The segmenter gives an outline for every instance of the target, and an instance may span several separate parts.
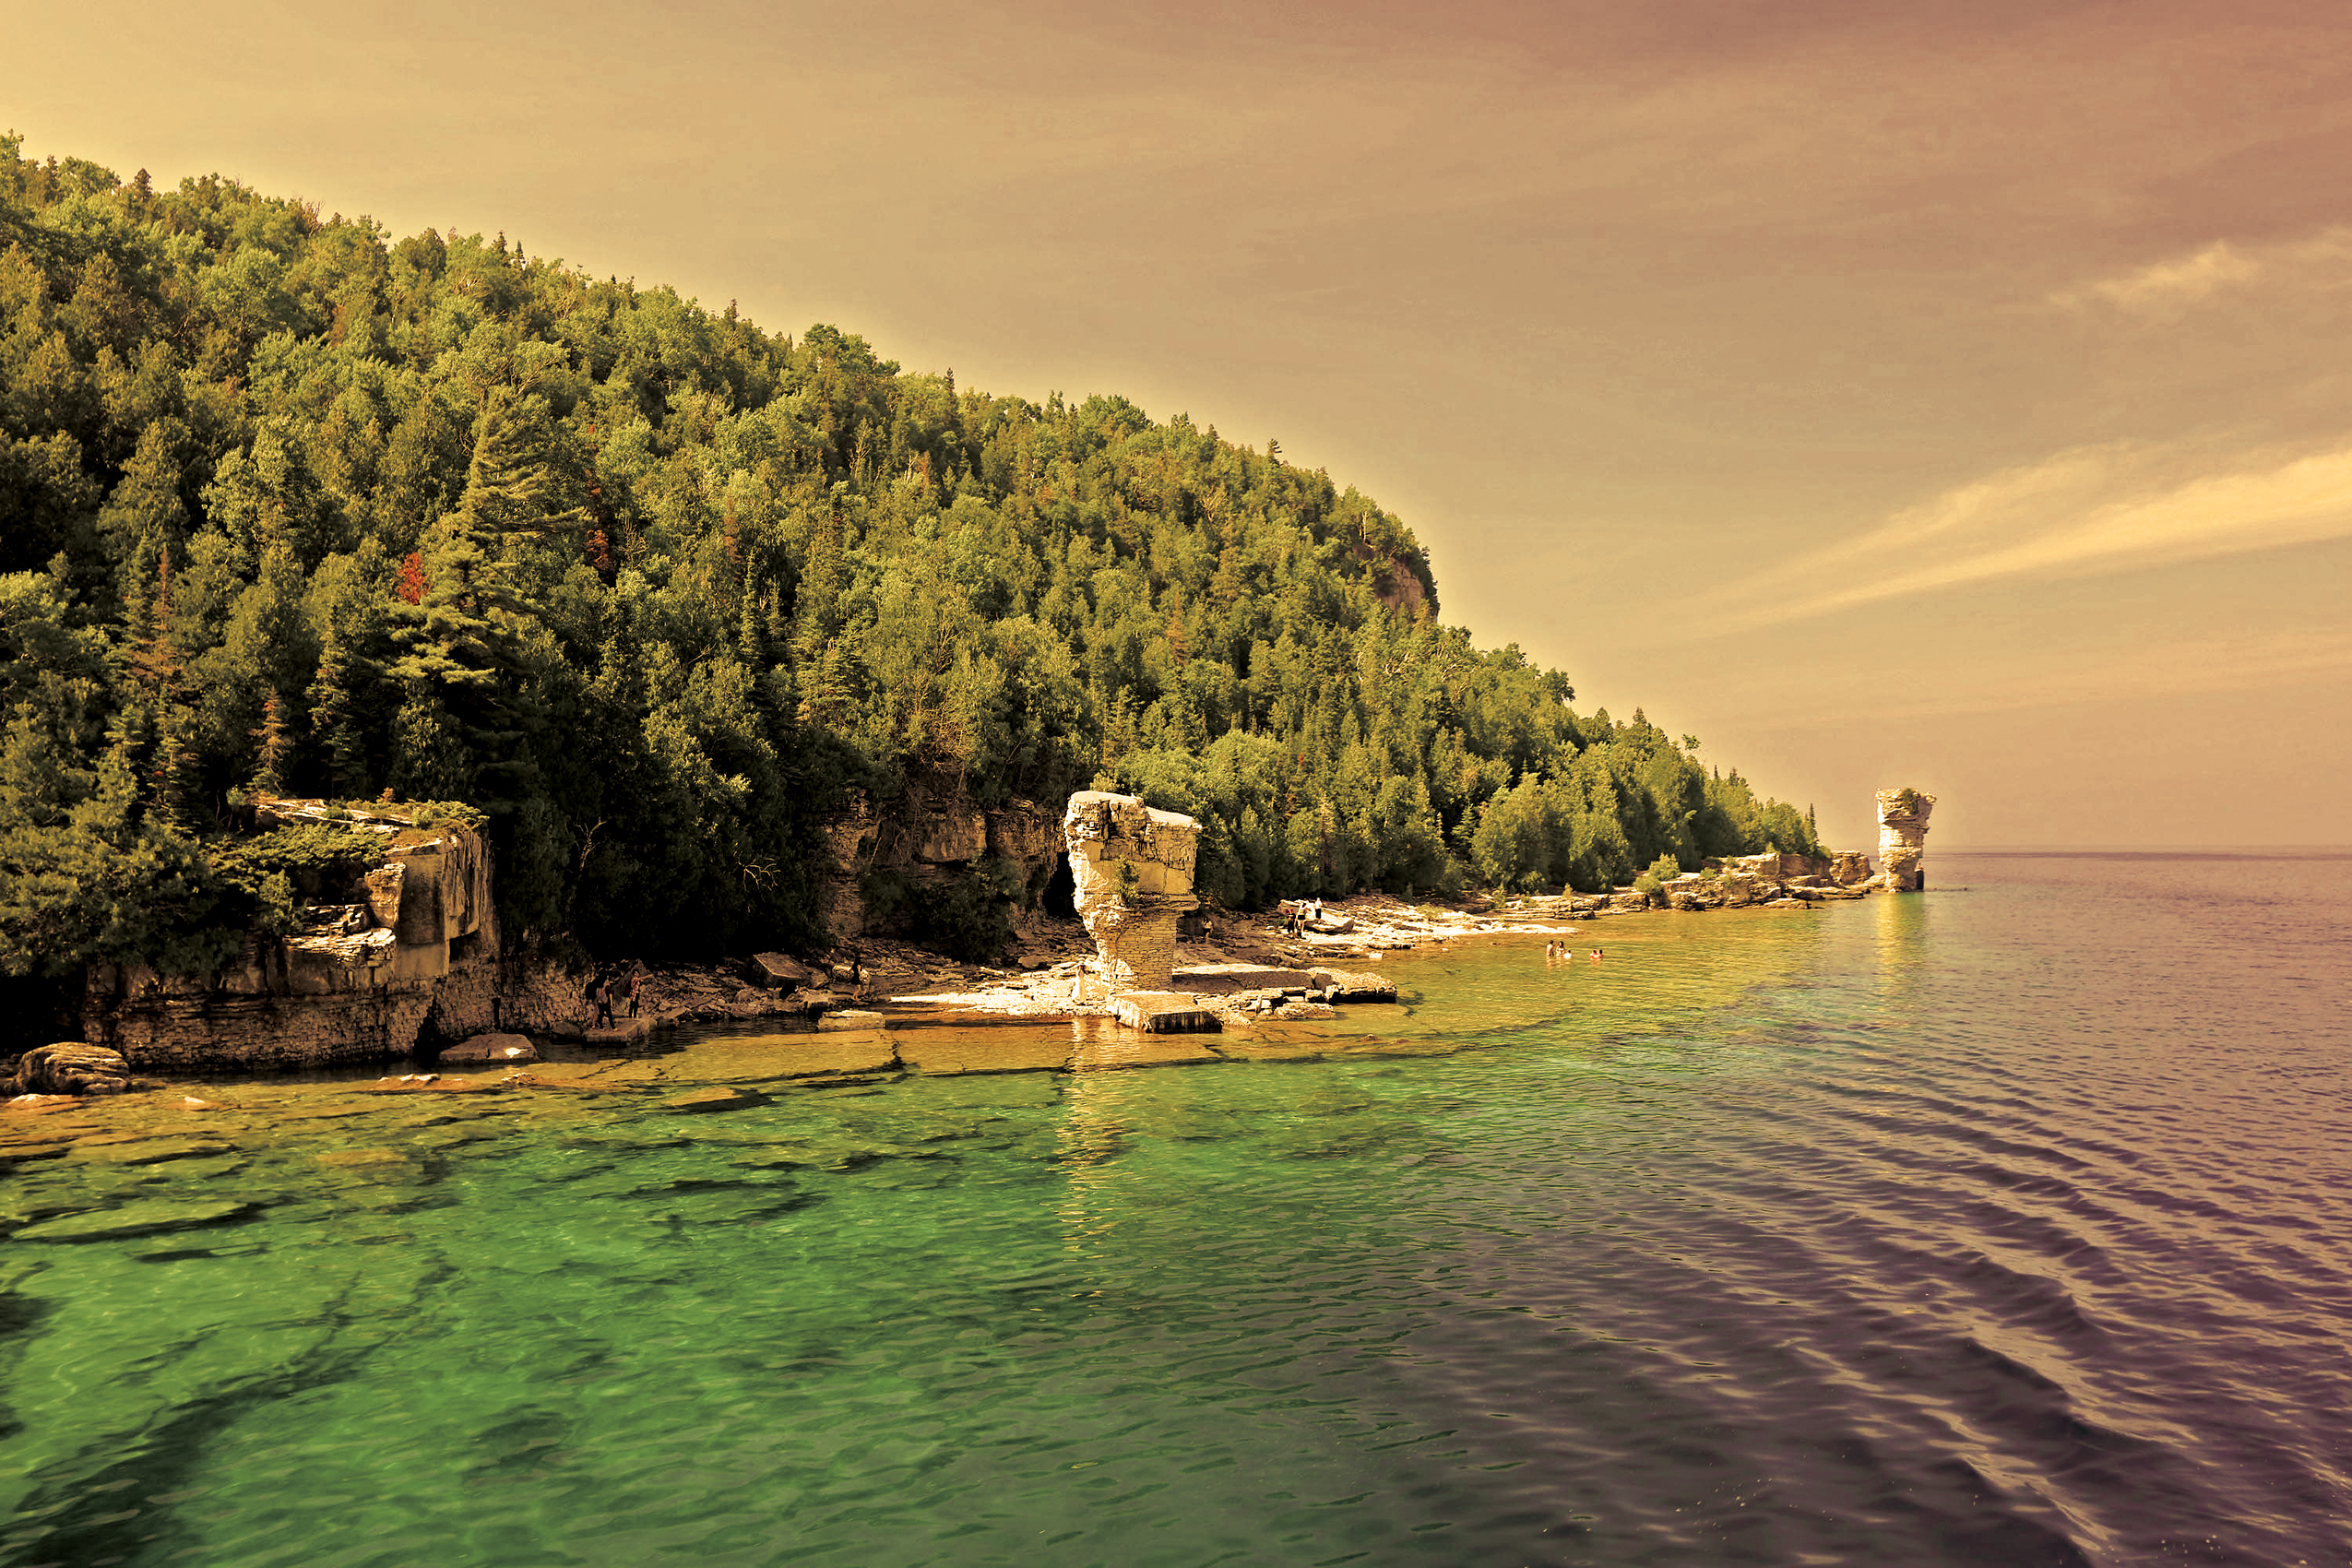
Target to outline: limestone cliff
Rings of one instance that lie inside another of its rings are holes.
[[[984,855],[1016,862],[1028,887],[1040,891],[1052,873],[1063,841],[1055,817],[1032,802],[1017,799],[993,808],[980,807],[952,788],[929,791],[912,789],[884,810],[861,794],[826,829],[832,861],[823,873],[824,918],[835,939],[845,942],[887,932],[888,924],[869,909],[864,892],[865,879],[876,873],[891,873],[917,885],[946,885],[962,876]]]
[[[249,934],[238,957],[209,975],[163,975],[144,965],[95,965],[88,972],[83,1006],[84,1039],[119,1051],[136,1069],[299,1066],[381,1060],[409,1054],[423,1032],[451,1039],[491,1028],[498,952],[489,848],[472,828],[453,822],[420,826],[418,815],[388,806],[349,814],[349,825],[378,834],[385,840],[384,861],[340,894],[345,901],[313,904],[302,930],[282,939]],[[329,820],[323,802],[276,802],[258,814],[261,826]]]

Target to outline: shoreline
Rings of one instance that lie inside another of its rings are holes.
[[[811,1019],[805,1012],[747,1016],[730,1010],[666,1018],[662,1028],[617,1050],[598,1041],[545,1039],[543,1058],[522,1063],[397,1064],[377,1074],[360,1066],[139,1076],[139,1092],[11,1103],[0,1120],[0,1171],[53,1159],[123,1168],[140,1182],[165,1180],[180,1164],[327,1134],[325,1146],[426,1136],[436,1126],[546,1126],[559,1136],[585,1117],[701,1117],[785,1102],[804,1092],[872,1092],[897,1082],[938,1076],[1052,1074],[1067,1077],[1142,1068],[1433,1058],[1479,1048],[1474,1041],[1387,1031],[1377,1008],[1394,1005],[1400,980],[1414,1001],[1410,960],[1442,958],[1459,944],[1488,951],[1524,939],[1531,947],[1563,932],[1547,922],[1452,910],[1454,917],[1372,960],[1404,959],[1382,1000],[1313,1002],[1298,983],[1279,989],[1284,1000],[1260,1012],[1248,1009],[1277,988],[1235,984],[1219,999],[1220,1033],[1153,1032],[1116,1023],[1102,1011],[983,1013],[966,1004],[966,990],[925,989]],[[1266,979],[1265,932],[1251,922],[1212,921],[1212,931],[1179,954],[1192,978]],[[1407,907],[1369,896],[1326,909],[1350,919]],[[677,977],[676,1001],[710,994],[713,969]],[[944,978],[980,970],[927,955],[932,972]],[[1030,982],[1053,978],[1044,966],[1018,974]],[[890,961],[913,962],[921,949],[905,949]],[[168,1215],[139,1219],[178,1229]],[[1008,993],[1015,975],[997,972]]]
[[[595,1057],[599,1073],[640,1057],[658,1037],[681,1028],[776,1025],[776,1039],[1095,1022],[1149,1039],[1180,1035],[1253,1035],[1265,1025],[1336,1020],[1338,1005],[1394,1003],[1397,986],[1377,968],[1388,959],[1443,951],[1454,944],[1579,937],[1583,922],[1647,912],[1700,912],[1726,907],[1783,911],[1859,898],[1876,887],[1836,885],[1806,863],[1800,882],[1756,888],[1776,897],[1707,897],[1719,887],[1745,893],[1748,878],[1714,868],[1667,884],[1662,903],[1633,889],[1413,904],[1387,894],[1365,893],[1326,902],[1303,935],[1291,929],[1297,903],[1245,916],[1212,909],[1176,948],[1173,975],[1164,991],[1114,995],[1102,985],[1091,942],[1075,918],[1029,918],[1006,964],[961,961],[909,942],[876,937],[855,944],[867,984],[851,989],[846,962],[813,968],[775,954],[642,966],[637,1014],[618,1010],[612,1027],[591,1027],[586,1002],[564,1004],[587,973],[542,961],[531,978],[538,1005],[499,1032],[485,1031],[367,1062],[288,1063],[277,1073],[259,1061],[124,1061],[129,1096],[22,1093],[5,1102],[8,1114],[53,1112],[179,1087],[328,1082],[410,1093],[429,1083],[444,1093],[483,1089],[476,1066],[508,1075]],[[565,1087],[529,1081],[517,1087]]]

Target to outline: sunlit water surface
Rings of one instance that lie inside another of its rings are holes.
[[[561,1107],[403,1100],[339,1119],[206,1123],[207,1153],[122,1169],[81,1158],[28,1161],[8,1176],[11,1224],[162,1196],[257,1204],[207,1229],[96,1241],[13,1240],[0,1253],[9,1563],[254,1565],[1431,1563],[2342,1564],[2352,1552],[2352,1203],[2345,1183],[2348,861],[1943,855],[1933,864],[1958,890],[1788,914],[1660,916],[1588,925],[1608,959],[1547,968],[1538,942],[1397,962],[1410,1009],[1354,1008],[1336,1029],[1447,1054],[782,1087],[754,1109],[692,1116],[625,1097]]]

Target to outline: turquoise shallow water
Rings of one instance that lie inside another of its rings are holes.
[[[1466,949],[1398,965],[1408,1009],[1353,1009],[1337,1028],[1438,1055],[1062,1074],[908,1077],[778,1091],[753,1109],[690,1116],[631,1097],[559,1106],[402,1100],[327,1119],[214,1119],[175,1158],[123,1164],[99,1147],[15,1167],[0,1270],[11,1564],[762,1563],[2343,1563],[2352,1553],[2352,1390],[2344,1009],[2352,861],[1942,856],[1939,872],[1970,889],[1788,915],[1657,916],[1586,927],[1607,961],[1545,967],[1538,944]],[[201,1228],[79,1242],[54,1238],[56,1218],[196,1198],[251,1206]]]

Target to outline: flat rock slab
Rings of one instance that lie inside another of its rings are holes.
[[[422,1093],[453,1094],[501,1092],[505,1086],[500,1079],[484,1076],[449,1076],[430,1075],[398,1078],[385,1078],[362,1087],[358,1092],[371,1094],[400,1094]]]
[[[330,1120],[372,1113],[377,1109],[365,1104],[339,1103],[315,1106],[301,1107],[276,1111],[274,1119],[279,1121],[312,1120]]]
[[[1464,1048],[1459,1042],[1431,1038],[1413,1039],[1360,1037],[1332,1041],[1326,1048],[1326,1055],[1336,1058],[1374,1056],[1401,1058],[1453,1055]]]
[[[1208,1064],[1225,1060],[1216,1050],[1181,1034],[1159,1034],[1124,1030],[1107,1030],[1080,1039],[1070,1059],[1071,1069],[1080,1071]]]
[[[808,984],[815,978],[815,970],[781,953],[759,953],[751,958],[749,979],[770,989],[791,990]]]
[[[215,1156],[232,1152],[232,1146],[220,1142],[182,1137],[143,1137],[125,1141],[86,1142],[76,1148],[71,1158],[79,1162],[124,1166],[140,1166],[182,1158]]]
[[[678,1058],[665,1058],[675,1076],[716,1082],[747,1082],[864,1074],[895,1070],[898,1060],[889,1034],[880,1031],[817,1034],[799,1033],[747,1037],[731,1036],[700,1042]]]
[[[325,1152],[315,1156],[315,1162],[323,1167],[337,1168],[407,1165],[410,1158],[401,1151],[390,1148],[364,1147]]]
[[[895,1037],[897,1058],[908,1068],[931,1075],[1049,1071],[1063,1070],[1070,1064],[1074,1043],[1066,1028],[1031,1031],[992,1028],[965,1031],[945,1029],[912,1031]]]
[[[591,1094],[635,1093],[648,1086],[645,1084],[578,1075],[537,1075],[517,1073],[505,1080],[507,1087],[516,1089],[533,1089]]]
[[[528,1037],[512,1033],[482,1033],[450,1046],[441,1052],[438,1060],[446,1063],[488,1062],[536,1062],[541,1059],[539,1052]]]
[[[585,1033],[586,1041],[594,1045],[612,1045],[635,1043],[648,1037],[652,1028],[651,1020],[643,1017],[621,1019],[612,1025],[589,1028]]]
[[[10,1240],[65,1242],[105,1240],[200,1228],[237,1218],[257,1210],[260,1206],[248,1201],[222,1200],[192,1203],[160,1199],[133,1201],[109,1209],[47,1220],[16,1230]]]
[[[660,1102],[666,1109],[691,1113],[706,1113],[749,1108],[766,1103],[765,1097],[733,1087],[713,1087],[668,1097]]]
[[[1397,993],[1396,982],[1379,972],[1319,969],[1314,971],[1313,988],[1327,991],[1330,1001],[1395,1003]]]
[[[65,1094],[27,1093],[14,1096],[6,1100],[4,1108],[7,1112],[20,1114],[50,1114],[76,1108],[87,1108],[81,1096]],[[0,1087],[6,1082],[0,1079]]]
[[[1113,1016],[1128,1028],[1153,1033],[1206,1033],[1221,1031],[1222,1022],[1215,1012],[1201,1005],[1196,995],[1176,992],[1127,992],[1112,997],[1111,1005]]]
[[[1238,992],[1299,990],[1320,985],[1315,970],[1236,964],[1194,966],[1173,971],[1170,991],[1210,995],[1228,995]]]
[[[1252,1062],[1317,1062],[1336,1053],[1331,1048],[1331,1042],[1324,1039],[1288,1039],[1259,1034],[1239,1036],[1229,1035],[1220,1039],[1214,1047],[1218,1053],[1228,1060]]]
[[[841,1009],[825,1013],[817,1021],[817,1030],[827,1032],[880,1030],[887,1028],[885,1016],[879,1012],[859,1009]]]

